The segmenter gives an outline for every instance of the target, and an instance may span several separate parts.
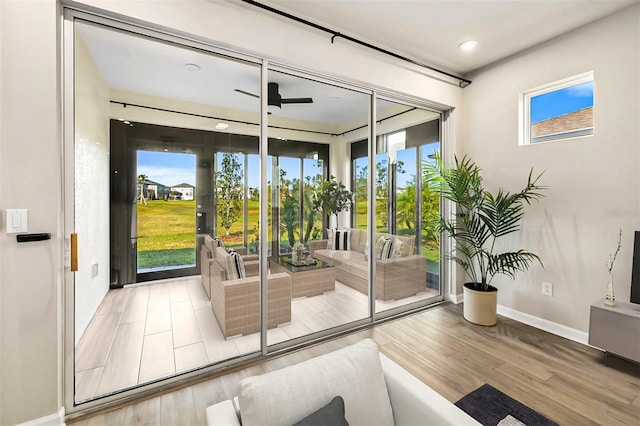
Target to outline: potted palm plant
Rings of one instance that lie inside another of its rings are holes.
[[[541,191],[547,188],[538,184],[541,174],[534,178],[532,169],[529,174],[526,185],[520,192],[511,193],[499,189],[493,193],[483,187],[480,169],[467,155],[461,160],[455,157],[453,167],[445,166],[440,156],[436,154],[434,163],[425,163],[425,178],[429,186],[446,199],[456,204],[457,212],[453,219],[440,218],[439,231],[448,233],[455,242],[455,247],[447,257],[460,265],[471,281],[464,284],[464,318],[471,322],[482,325],[495,325],[497,321],[497,288],[490,284],[497,275],[505,275],[514,279],[517,272],[526,271],[534,261],[542,264],[538,255],[521,249],[514,251],[499,251],[496,241],[501,237],[520,231],[520,224],[524,214],[524,203],[528,204],[543,197]]]

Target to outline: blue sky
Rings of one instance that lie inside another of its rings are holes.
[[[195,168],[196,166],[196,154],[146,151],[139,151],[137,153],[137,171],[136,176],[143,174],[147,175],[148,179],[169,187],[177,185],[181,183],[188,183],[195,186],[196,182]]]
[[[589,82],[545,94],[531,98],[531,124],[533,124],[547,119],[579,110],[593,105],[593,81]]]

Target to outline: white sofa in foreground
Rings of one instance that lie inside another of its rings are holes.
[[[353,345],[267,374],[245,378],[240,383],[240,394],[232,400],[227,400],[207,408],[206,417],[208,426],[229,425],[260,426],[283,425],[292,425],[312,418],[318,423],[318,416],[335,416],[335,409],[328,415],[326,408],[338,395],[344,400],[344,418],[350,426],[399,425],[479,425],[475,420],[394,362],[379,352],[376,343],[370,339],[365,339]],[[316,424],[340,424],[333,417]]]

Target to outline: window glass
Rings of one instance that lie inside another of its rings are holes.
[[[592,135],[593,130],[594,85],[593,73],[565,80],[530,91],[524,94],[524,144],[529,144]]]

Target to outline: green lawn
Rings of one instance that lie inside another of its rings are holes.
[[[145,204],[137,203],[138,221],[138,268],[148,268],[191,264],[195,264],[195,201],[174,200],[170,201],[160,200],[150,200]]]
[[[148,201],[146,205],[138,203],[138,268],[148,268],[191,264],[195,264],[195,201],[173,200],[175,201],[154,200]],[[243,224],[241,219],[231,227],[229,236],[225,236],[225,230],[218,225],[219,234],[228,246],[238,246],[243,244]],[[439,254],[437,249],[425,247],[422,254],[427,258],[429,272],[439,272]],[[249,200],[248,208],[249,232],[259,222],[259,200]],[[366,206],[357,205],[357,213],[359,217],[364,217],[366,222]],[[249,242],[253,241],[254,236],[250,235]]]

